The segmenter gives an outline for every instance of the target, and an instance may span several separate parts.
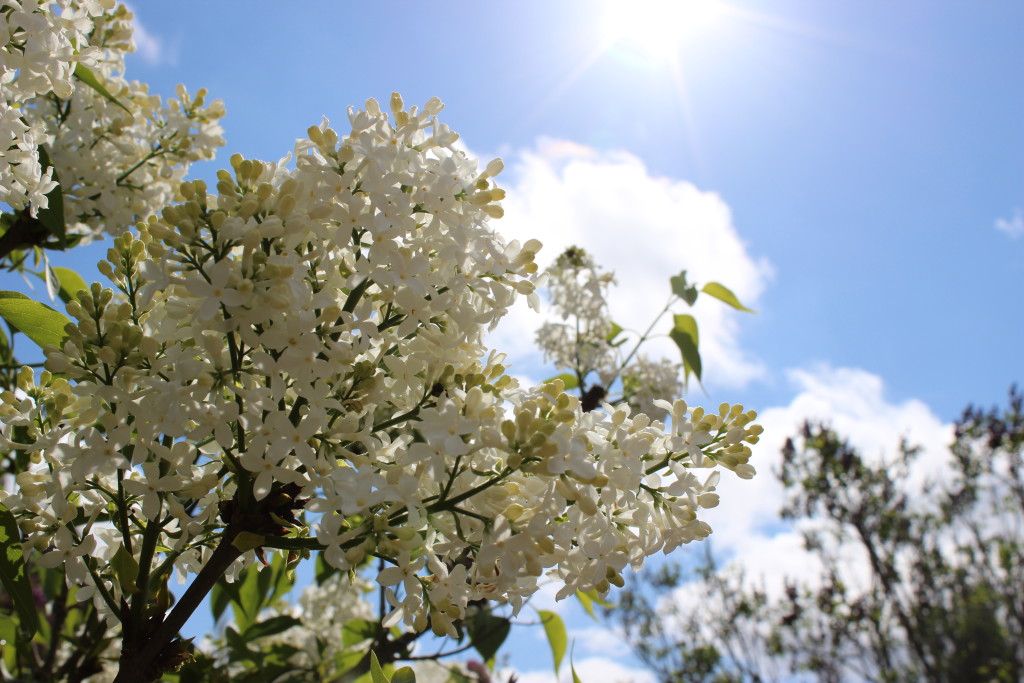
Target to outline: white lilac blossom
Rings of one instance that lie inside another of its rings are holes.
[[[99,607],[113,614],[127,590],[110,565],[81,551],[97,528],[118,529],[105,547],[148,568],[148,576],[195,570],[210,561],[217,539],[253,509],[270,510],[278,526],[246,528],[248,547],[322,549],[327,564],[344,571],[359,569],[371,555],[388,565],[376,575],[392,611],[384,624],[451,635],[472,601],[490,598],[519,608],[547,576],[559,582],[558,598],[620,584],[622,568],[711,533],[699,510],[716,505],[720,465],[748,478],[750,447],[761,433],[753,411],[724,404],[716,415],[679,402],[657,404],[671,414],[671,428],[623,405],[586,412],[559,380],[526,390],[507,375],[503,356],[482,346],[483,336],[520,296],[535,299],[537,241],[505,243],[487,222],[501,213],[496,162],[483,171],[453,145],[458,137],[439,120],[440,100],[407,109],[396,94],[386,114],[374,100],[349,113],[350,132],[342,137],[324,121],[295,146],[294,167],[233,157],[212,195],[201,181],[181,184],[180,201],[117,238],[100,270],[116,284],[116,292],[95,285],[67,307],[73,320],[62,348],[48,348],[46,373],[21,372],[18,391],[2,394],[2,447],[25,452],[33,464],[2,501],[17,517],[30,545],[45,551],[43,563],[68,562],[70,580],[89,585]],[[230,576],[256,560],[251,549],[233,561]]]
[[[682,365],[663,358],[651,359],[640,352],[633,361],[624,367],[621,373],[623,396],[628,404],[634,411],[644,413],[653,418],[663,419],[667,412],[656,404],[657,400],[681,395],[684,388],[681,378],[683,373]]]
[[[105,232],[117,235],[176,199],[175,193],[191,162],[212,158],[215,148],[223,144],[218,120],[225,114],[220,100],[206,104],[203,89],[193,97],[180,85],[176,97],[165,101],[148,93],[146,85],[124,79],[124,55],[134,50],[129,11],[109,0],[0,0],[0,143],[0,200],[16,210],[27,210],[33,215],[50,204],[47,195],[60,183],[67,231],[84,243]],[[78,67],[87,69],[115,100],[108,98],[73,75]],[[43,148],[53,166],[44,163]]]
[[[572,247],[561,254],[545,273],[551,309],[563,322],[547,322],[538,329],[536,343],[543,353],[545,360],[560,368],[576,368],[583,377],[595,371],[603,384],[609,384],[614,378],[618,368],[616,352],[607,339],[612,327],[607,304],[607,290],[614,282],[613,274],[602,270],[587,252],[577,247]]]

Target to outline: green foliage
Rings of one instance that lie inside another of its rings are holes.
[[[568,641],[567,631],[563,621],[556,613],[545,610],[538,610],[538,614],[541,620],[553,655],[554,669],[556,676],[559,672],[562,661],[565,654]]]
[[[57,247],[62,249],[67,245],[67,241],[63,194],[56,169],[51,162],[48,151],[44,145],[38,147],[40,165],[45,168],[52,168],[52,178],[58,183],[47,195],[47,207],[39,210],[37,216],[38,222],[47,230],[49,234],[57,239]]]
[[[511,629],[511,623],[509,619],[497,616],[486,610],[480,610],[467,620],[465,625],[471,643],[484,660],[491,666],[498,651],[506,639]]]
[[[673,316],[674,325],[669,334],[679,349],[683,360],[684,374],[687,380],[692,373],[700,382],[702,371],[702,365],[699,350],[699,337],[697,323],[693,316],[684,314]]]
[[[14,608],[19,618],[18,624],[20,637],[24,639],[31,638],[39,628],[39,621],[29,582],[21,544],[21,535],[14,517],[4,505],[0,503],[0,581],[13,603]]]
[[[10,291],[0,291],[0,316],[14,329],[24,334],[39,346],[44,347],[49,344],[60,345],[65,337],[64,328],[69,321],[64,315],[41,303],[37,302],[22,294]]]
[[[734,308],[738,310],[751,313],[755,313],[755,311],[742,305],[734,293],[728,288],[716,282],[711,282],[703,286],[701,291],[722,301]]]
[[[777,475],[787,494],[783,518],[815,520],[814,532],[805,533],[805,546],[821,563],[824,573],[815,581],[788,579],[781,599],[769,599],[766,590],[737,569],[719,569],[710,558],[693,573],[672,564],[642,573],[639,583],[622,593],[619,607],[608,614],[620,624],[634,653],[664,681],[683,683],[788,679],[801,675],[820,681],[869,680],[896,682],[925,680],[945,683],[1024,680],[1024,612],[1019,599],[1024,560],[1019,534],[1024,522],[1024,411],[1021,393],[1012,389],[1007,408],[984,411],[969,407],[956,425],[956,439],[950,448],[947,474],[921,491],[914,470],[921,451],[904,443],[890,458],[868,460],[829,427],[811,423],[787,443]],[[697,610],[658,600],[688,581],[698,581],[703,598]],[[862,591],[850,580],[849,556],[865,557],[871,587]],[[854,552],[839,553],[836,538]]]
[[[82,64],[77,63],[74,72],[74,77],[97,92],[103,97],[126,112],[132,118],[134,118],[132,112],[110,92],[93,72]]]

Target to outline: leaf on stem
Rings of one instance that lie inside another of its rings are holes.
[[[673,294],[684,300],[688,305],[693,306],[698,296],[698,291],[694,285],[689,285],[686,276],[686,271],[682,270],[679,275],[670,278],[670,283]]]
[[[489,665],[509,634],[511,624],[508,619],[495,616],[485,611],[480,611],[466,623],[467,632],[471,643],[481,656]]]
[[[20,531],[13,515],[4,505],[0,503],[0,580],[11,600],[18,615],[21,634],[26,640],[31,638],[39,628],[38,616],[24,560]]]
[[[48,269],[56,281],[58,289],[56,294],[65,304],[77,299],[77,293],[82,290],[88,291],[89,288],[84,279],[75,271],[66,267],[52,267]],[[34,273],[39,277],[45,279],[46,277],[45,273]]]
[[[48,343],[59,347],[65,338],[64,327],[70,322],[67,317],[42,303],[37,302],[22,294],[10,291],[0,291],[0,316],[14,328],[24,334],[39,346],[44,348]]]
[[[669,334],[680,350],[683,361],[685,378],[688,380],[690,373],[694,374],[700,382],[701,378],[702,368],[700,355],[698,350],[699,342],[697,323],[693,316],[685,315],[674,315],[674,326]]]
[[[375,653],[371,651],[370,672],[372,683],[390,683],[390,680],[383,670]]]
[[[734,293],[728,288],[716,282],[711,282],[704,285],[701,291],[722,301],[738,310],[753,313],[757,313],[752,309],[743,306]]]
[[[127,112],[134,122],[134,117],[131,111],[113,95],[109,91],[90,69],[79,63],[77,63],[73,76],[77,79],[94,90],[103,97],[126,112]]]
[[[554,670],[557,677],[561,663],[564,657],[568,641],[566,628],[561,618],[554,612],[543,610],[538,610],[552,653],[554,662]]]
[[[545,384],[553,382],[556,380],[562,380],[565,390],[571,390],[578,387],[578,379],[573,373],[563,373],[544,380]]]
[[[45,146],[39,144],[38,151],[40,165],[44,170],[48,167],[53,168],[52,177],[57,183],[55,187],[47,193],[47,207],[39,210],[37,214],[37,218],[50,234],[57,238],[59,248],[67,247],[66,236],[66,226],[63,201],[63,194],[56,168],[52,164],[47,150]]]
[[[395,671],[391,679],[391,683],[415,683],[416,679],[414,670],[408,666],[399,668]]]

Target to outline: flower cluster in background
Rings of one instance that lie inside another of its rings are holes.
[[[203,89],[193,97],[180,85],[177,98],[165,100],[149,93],[146,84],[124,79],[124,56],[134,50],[130,13],[110,0],[64,0],[60,1],[4,0],[0,5],[3,45],[0,49],[0,81],[3,85],[0,112],[0,200],[17,210],[28,209],[33,215],[49,206],[48,194],[60,185],[68,232],[86,242],[103,232],[118,234],[170,203],[191,162],[210,158],[223,142],[218,121],[225,112],[220,101],[206,103]]]

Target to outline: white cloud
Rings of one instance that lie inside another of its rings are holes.
[[[655,676],[649,671],[637,668],[631,668],[620,662],[607,657],[591,657],[580,659],[574,659],[573,665],[579,678],[586,683],[656,683]],[[568,656],[563,663],[560,675],[556,678],[553,672],[549,670],[522,671],[515,674],[519,683],[567,683],[571,683],[572,677]],[[508,672],[502,672],[500,678],[505,679]],[[617,650],[622,648],[622,643],[619,641]]]
[[[615,272],[619,283],[610,296],[612,318],[628,329],[644,331],[664,305],[670,293],[668,279],[685,268],[692,282],[719,281],[732,289],[742,301],[753,308],[771,273],[768,262],[751,257],[734,227],[728,206],[716,193],[700,191],[691,183],[653,176],[638,158],[626,152],[605,152],[565,140],[541,139],[533,149],[516,151],[510,158],[503,184],[506,189],[505,217],[494,225],[509,239],[540,239],[545,245],[539,260],[546,265],[568,246],[577,245],[592,253],[602,266]],[[716,386],[741,386],[764,373],[763,365],[740,345],[738,334],[741,314],[703,296],[694,313],[701,326],[701,350],[706,374]],[[489,343],[509,353],[511,358],[539,364],[539,356],[533,348],[533,334],[542,319],[526,310],[516,310],[504,321]],[[647,348],[648,354],[678,358],[678,351],[668,339],[656,339]],[[655,330],[663,335],[671,325],[666,318]]]
[[[912,483],[919,486],[926,477],[939,475],[946,465],[949,445],[953,439],[952,425],[943,423],[923,402],[913,399],[894,404],[887,399],[881,378],[862,369],[821,366],[813,369],[790,370],[786,375],[798,391],[789,405],[762,410],[758,420],[764,427],[765,431],[751,461],[759,471],[753,480],[743,481],[731,476],[723,476],[719,490],[722,502],[720,507],[708,511],[706,518],[714,530],[713,537],[716,548],[731,553],[742,553],[755,538],[773,536],[779,529],[778,512],[784,501],[783,490],[773,472],[781,464],[781,450],[787,438],[797,435],[805,420],[824,421],[856,448],[866,460],[875,461],[894,454],[902,438],[923,448],[912,471]]]
[[[1000,218],[996,220],[995,225],[996,229],[1000,230],[1015,239],[1024,236],[1024,212],[1021,208],[1017,208],[1012,218]]]
[[[158,36],[150,32],[141,21],[134,7],[126,3],[124,4],[135,17],[132,23],[134,34],[134,40],[136,48],[135,53],[141,57],[146,63],[152,66],[164,63],[174,64],[176,60],[176,54],[165,46],[164,41]]]

